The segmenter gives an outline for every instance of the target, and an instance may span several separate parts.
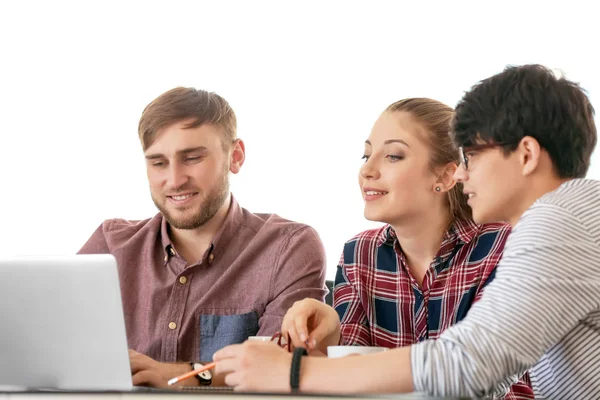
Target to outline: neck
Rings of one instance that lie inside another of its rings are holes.
[[[418,216],[397,223],[391,224],[401,245],[404,254],[408,263],[409,269],[420,284],[432,261],[438,252],[445,234],[449,227],[451,219],[447,206],[439,206],[437,209],[431,210]]]
[[[527,190],[523,190],[524,193],[520,196],[521,200],[517,204],[517,206],[508,221],[513,228],[517,223],[523,214],[542,196],[555,190],[564,183],[572,179],[573,178],[559,178],[555,176],[549,177],[533,177],[527,184]]]
[[[171,226],[170,231],[171,239],[179,255],[183,257],[189,264],[193,264],[199,262],[210,245],[215,235],[223,224],[226,216],[231,204],[231,197],[229,194],[223,204],[218,210],[213,217],[201,226],[194,229],[178,229]]]

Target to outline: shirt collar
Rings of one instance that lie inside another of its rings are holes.
[[[471,220],[455,220],[446,233],[442,242],[442,247],[447,243],[456,239],[460,242],[464,244],[470,243],[474,239],[480,227]],[[379,247],[385,244],[392,245],[392,247],[397,239],[397,237],[394,230],[391,225],[386,225],[381,231],[377,240],[377,246]]]
[[[474,221],[470,220],[455,220],[453,224],[448,231],[447,235],[451,234],[458,236],[458,240],[464,244],[468,244],[474,239],[478,232],[480,227]]]
[[[231,194],[231,203],[222,225],[215,234],[211,242],[210,251],[209,252],[213,258],[218,257],[227,244],[233,237],[238,228],[241,224],[244,216],[243,211],[233,194]],[[176,254],[176,251],[172,241],[169,235],[169,225],[165,218],[161,214],[161,240],[165,264],[169,259],[170,257]]]
[[[392,225],[387,225],[382,228],[382,229],[377,239],[377,247],[379,247],[385,244],[392,245],[392,247],[397,238],[394,229],[390,226]]]

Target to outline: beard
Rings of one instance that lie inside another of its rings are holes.
[[[165,205],[167,201],[166,199],[161,203],[155,198],[154,194],[150,194],[154,203],[169,224],[172,228],[189,230],[198,228],[202,226],[213,217],[225,202],[229,193],[228,171],[224,171],[214,189],[210,191],[200,205],[187,217],[177,217],[170,213]],[[177,190],[182,192],[191,189],[187,186],[183,186]],[[189,210],[193,207],[188,207],[183,210]],[[194,192],[198,189],[192,189]]]

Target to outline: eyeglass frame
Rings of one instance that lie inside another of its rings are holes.
[[[275,341],[276,339],[276,344],[281,347],[285,349],[289,352],[291,352],[291,342],[289,334],[289,331],[287,334],[287,340],[281,332],[277,332],[271,337],[271,341]],[[282,343],[282,339],[285,340],[285,343]]]
[[[458,147],[460,165],[462,165],[465,171],[469,171],[469,163],[466,154],[473,151],[478,151],[491,148],[500,147],[508,145],[508,143],[504,142],[498,143],[489,143],[481,144],[470,146],[465,147],[461,146]]]

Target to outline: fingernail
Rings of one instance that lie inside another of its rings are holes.
[[[313,349],[316,348],[317,344],[317,340],[315,339],[314,338],[310,344]]]
[[[300,339],[302,342],[306,342],[307,340],[306,335],[303,333],[300,334]]]

